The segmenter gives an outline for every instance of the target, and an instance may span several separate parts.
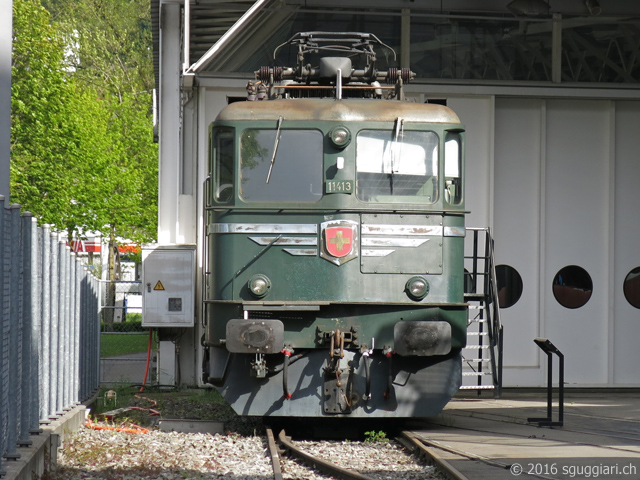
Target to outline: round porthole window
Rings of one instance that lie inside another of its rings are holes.
[[[514,305],[521,297],[523,290],[522,278],[516,269],[508,265],[496,265],[496,280],[498,292],[498,299],[500,308],[508,308]]]
[[[574,265],[564,267],[555,275],[552,288],[555,299],[563,306],[570,309],[580,308],[588,302],[592,294],[593,286],[592,279],[586,270],[581,267]]]
[[[628,273],[624,280],[623,289],[624,295],[627,301],[634,307],[640,309],[640,267],[636,267]]]

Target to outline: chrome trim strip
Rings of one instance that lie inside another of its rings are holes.
[[[420,236],[424,235],[435,236],[442,236],[443,228],[442,226],[428,225],[398,225],[376,224],[361,225],[361,235],[411,235]]]
[[[287,248],[283,248],[283,251],[293,256],[317,256],[318,254],[318,250],[316,249],[299,249]]]
[[[388,238],[372,237],[363,237],[361,243],[362,246],[377,247],[418,247],[431,239],[428,238],[402,238],[392,237]]]
[[[395,251],[396,250],[385,250],[381,249],[377,250],[367,249],[362,249],[361,254],[364,257],[384,257],[389,255]]]
[[[248,237],[249,239],[262,246],[269,245],[283,245],[306,246],[317,246],[317,237],[252,237]]]
[[[466,231],[465,227],[446,226],[448,227],[444,227],[444,236],[447,237],[466,237]]]
[[[310,234],[317,235],[318,231],[318,225],[314,224],[262,224],[228,223],[214,223],[209,225],[208,234],[217,233],[233,233],[266,234]]]

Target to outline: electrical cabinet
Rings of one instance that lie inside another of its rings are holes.
[[[143,304],[142,327],[193,327],[194,321],[195,286],[196,264],[196,245],[142,245],[142,274]]]

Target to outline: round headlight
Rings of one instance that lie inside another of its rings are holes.
[[[261,298],[267,295],[271,287],[271,282],[267,276],[262,274],[257,274],[250,278],[247,285],[250,293],[256,297]]]
[[[330,132],[330,139],[334,146],[339,147],[337,148],[342,148],[346,147],[349,143],[351,139],[351,133],[346,127],[342,126],[338,126],[333,128]]]
[[[416,276],[409,279],[405,286],[405,290],[410,297],[415,300],[421,300],[426,297],[429,291],[429,283],[425,278]]]

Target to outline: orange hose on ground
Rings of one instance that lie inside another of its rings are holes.
[[[153,328],[149,328],[149,337],[146,366],[144,377],[141,388],[140,387],[140,392],[144,391],[144,387],[146,384],[147,379],[149,370],[150,362],[151,350],[152,344]]]
[[[117,427],[113,426],[99,425],[93,424],[89,418],[85,424],[86,427],[96,430],[109,430],[128,433],[145,434],[149,432],[149,430],[141,427],[137,425],[133,424],[134,428]]]

